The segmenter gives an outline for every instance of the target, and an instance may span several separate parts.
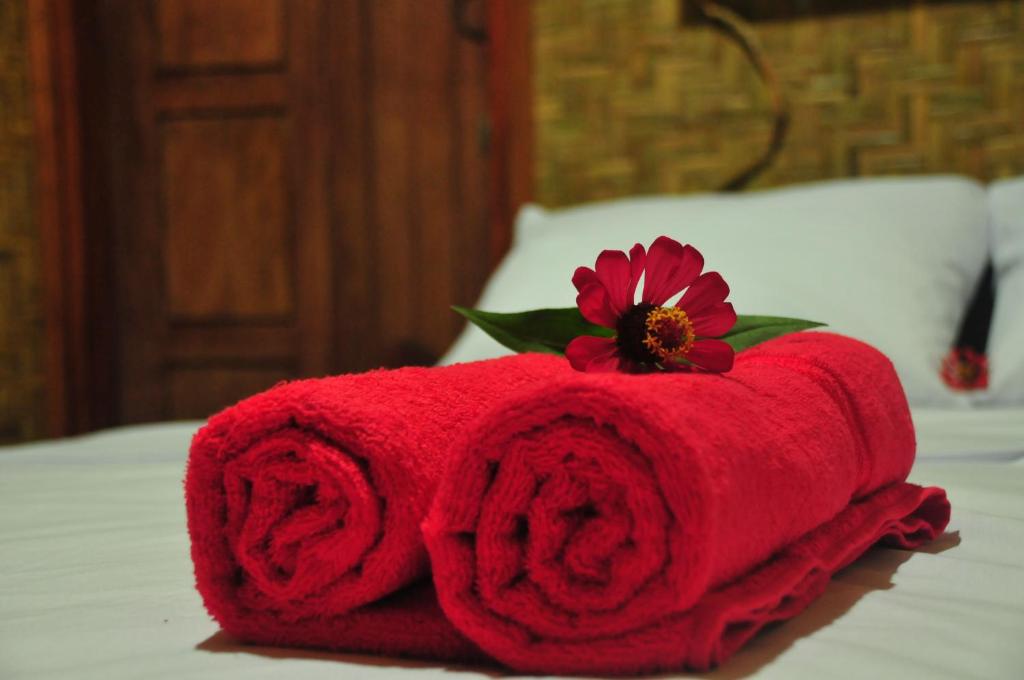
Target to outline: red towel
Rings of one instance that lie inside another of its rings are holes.
[[[702,671],[724,660],[768,622],[793,617],[821,593],[831,575],[883,538],[910,548],[934,537],[948,523],[949,507],[943,491],[904,483],[914,458],[914,435],[905,396],[890,362],[876,350],[854,340],[823,332],[785,336],[740,354],[730,374],[569,374],[510,398],[478,421],[457,447],[424,527],[441,607],[457,628],[493,657],[521,672],[619,674],[688,668]]]
[[[250,642],[450,658],[471,657],[479,653],[442,617],[430,585],[391,595],[428,574],[428,560],[419,529],[440,478],[452,435],[507,394],[572,371],[563,359],[542,355],[526,355],[435,369],[411,368],[288,383],[254,396],[214,416],[193,440],[185,482],[189,530],[198,589],[209,611],[229,634]]]

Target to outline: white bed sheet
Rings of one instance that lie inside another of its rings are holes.
[[[226,640],[206,613],[192,584],[181,479],[187,447],[196,423],[127,428],[72,440],[0,449],[0,678],[272,678],[433,679],[447,677],[488,680],[498,671],[364,656],[243,647]],[[955,509],[949,531],[933,545],[917,553],[877,548],[835,578],[823,597],[797,618],[764,632],[710,678],[1024,678],[1024,462],[1007,454],[1024,440],[1024,420],[1006,412],[1002,417],[1002,434],[967,435],[969,428],[986,424],[964,414],[917,413],[922,451],[950,459],[959,447],[973,454],[1001,454],[982,461],[919,460],[911,480],[947,487]],[[951,444],[952,435],[966,438]]]
[[[1015,461],[1024,459],[1024,407],[1015,407],[963,409],[917,408],[912,413],[918,440],[918,460],[976,461]]]

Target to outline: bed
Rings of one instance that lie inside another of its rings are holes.
[[[943,385],[935,369],[986,262],[988,220],[985,189],[964,179],[940,178],[929,181],[830,184],[739,199],[708,197],[620,202],[554,214],[528,208],[519,219],[515,247],[489,283],[479,306],[501,312],[572,298],[565,267],[602,247],[623,247],[665,231],[706,245],[706,254],[727,272],[740,310],[828,319],[833,328],[865,339],[892,356],[911,402],[919,445],[911,482],[946,487],[953,506],[952,524],[937,541],[916,552],[877,547],[833,579],[824,595],[800,616],[767,630],[709,678],[1019,678],[1024,667],[1024,402],[1015,396],[1024,362],[1005,313],[995,330],[999,373],[984,394],[955,393]],[[190,440],[201,422],[184,422],[123,428],[67,440],[0,448],[0,678],[55,678],[170,677],[177,678],[338,677],[364,678],[495,677],[501,670],[388,658],[243,646],[223,635],[204,609],[193,584],[181,483]],[[998,284],[1005,290],[1022,285],[1024,224],[996,232],[1010,247],[996,253]],[[501,353],[501,349],[477,330],[468,329],[442,361],[465,361]],[[857,278],[859,297],[842,297],[866,261],[872,261],[872,276]],[[784,235],[787,247],[764,259],[763,252]],[[830,249],[854,264],[821,261]],[[833,226],[826,240],[817,240],[823,221]],[[732,241],[740,228],[748,247],[736,248]],[[759,232],[745,224],[758,215]],[[1012,194],[1024,196],[1024,182]]]
[[[0,678],[69,678],[153,677],[196,678],[366,678],[495,677],[495,668],[452,667],[424,662],[237,645],[218,632],[193,587],[181,483],[189,441],[199,422],[123,428],[73,439],[0,449]],[[969,412],[934,409],[916,409],[920,453],[911,480],[947,487],[955,510],[947,533],[926,549],[912,553],[878,547],[833,580],[825,595],[803,614],[762,634],[711,677],[803,678],[888,677],[1013,678],[1024,668],[1024,649],[1018,644],[1024,629],[1024,408]]]

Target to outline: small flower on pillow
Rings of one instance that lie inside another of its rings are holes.
[[[987,388],[989,375],[987,357],[969,347],[952,349],[942,362],[941,374],[945,384],[956,391],[968,391],[983,390]]]

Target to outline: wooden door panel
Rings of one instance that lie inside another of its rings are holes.
[[[168,334],[166,353],[168,363],[173,366],[233,364],[244,363],[254,365],[287,366],[295,364],[296,348],[301,346],[298,327],[294,325],[285,325],[278,322],[261,323],[257,322],[235,323],[201,322],[191,324],[179,322],[172,325]]]
[[[377,165],[373,133],[374,119],[369,109],[374,78],[372,71],[370,10],[361,2],[333,2],[328,5],[327,23],[332,37],[328,61],[333,85],[328,93],[334,162],[329,184],[331,219],[333,294],[339,302],[333,323],[338,339],[333,365],[335,371],[357,371],[380,363],[381,344],[377,337],[378,311],[384,300],[376,281],[378,232],[374,229],[376,198],[373,179]]]
[[[104,51],[111,214],[116,247],[118,422],[202,416],[283,379],[434,360],[444,351],[461,324],[448,305],[473,301],[487,272],[489,161],[481,132],[487,128],[484,52],[455,34],[447,0],[148,0],[100,0],[97,23]]]
[[[456,282],[453,304],[470,307],[475,303],[481,287],[491,269],[490,244],[492,196],[489,189],[490,173],[491,134],[492,128],[487,103],[487,72],[480,45],[463,39],[456,42],[455,68],[459,74],[456,84],[456,96],[457,105],[455,127],[460,133],[454,136],[455,152],[454,194],[455,210],[453,259]],[[456,329],[461,328],[461,323],[457,322]]]
[[[194,74],[186,78],[164,76],[155,81],[152,89],[153,107],[164,116],[176,116],[207,112],[240,111],[282,111],[286,106],[288,99],[288,79],[283,72],[268,71],[230,74]]]
[[[285,55],[285,9],[283,0],[156,0],[156,34],[159,41],[159,64],[162,69],[185,69],[220,67],[261,67],[282,63]]]
[[[460,318],[449,310],[455,296],[455,264],[454,249],[457,231],[456,198],[456,141],[462,132],[453,126],[458,116],[457,81],[462,75],[457,67],[457,43],[450,38],[451,21],[440,2],[413,3],[415,25],[419,26],[419,49],[433,57],[412,61],[412,77],[406,92],[410,104],[415,103],[417,129],[427,131],[415,137],[411,156],[412,174],[417,179],[412,197],[412,208],[415,231],[420,235],[416,256],[421,260],[419,292],[415,325],[422,343],[433,355],[443,352],[450,340]]]
[[[309,68],[321,48],[316,42],[290,39],[289,30],[322,31],[323,0],[268,1],[104,0],[99,11],[101,29],[108,44],[107,72],[112,156],[110,170],[118,265],[118,420],[125,422],[202,416],[285,378],[329,371],[324,332],[305,332],[330,317],[330,301],[318,292],[331,290],[330,272],[316,263],[326,256],[323,198],[310,193],[324,183],[324,165],[314,162],[323,143],[312,135],[325,81]]]
[[[479,131],[486,126],[486,88],[483,76],[484,53],[480,46],[466,42],[455,33],[447,0],[427,0],[411,3],[400,0],[364,2],[367,57],[374,78],[366,85],[370,114],[367,126],[372,143],[367,167],[368,191],[373,198],[369,208],[374,240],[372,285],[382,303],[375,316],[379,360],[392,365],[406,362],[427,363],[441,355],[461,325],[449,305],[474,299],[486,273],[488,225],[478,210],[488,202],[488,187],[479,181],[488,176],[487,152]]]
[[[413,228],[412,200],[416,189],[410,163],[413,156],[415,136],[422,133],[412,113],[408,93],[413,73],[411,61],[404,55],[403,44],[415,27],[414,4],[399,0],[385,0],[369,4],[370,40],[368,46],[374,76],[370,91],[370,105],[373,164],[371,179],[375,199],[373,231],[376,241],[375,258],[376,262],[375,295],[381,302],[377,314],[377,340],[395,354],[383,357],[385,362],[394,363],[400,360],[400,353],[419,350],[419,340],[409,333],[415,326],[417,299],[418,267],[423,263],[418,249],[419,239]]]
[[[274,367],[244,366],[234,367],[218,365],[210,366],[193,366],[179,366],[172,369],[168,377],[169,399],[168,408],[175,418],[201,419],[248,396],[269,388],[281,381],[293,376],[292,367]]]
[[[161,205],[166,266],[167,311],[174,320],[287,318],[293,311],[293,258],[286,178],[286,127],[280,116],[262,115],[191,120],[175,120],[162,123]]]

